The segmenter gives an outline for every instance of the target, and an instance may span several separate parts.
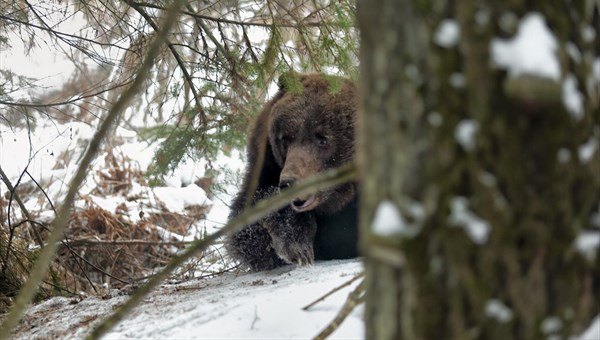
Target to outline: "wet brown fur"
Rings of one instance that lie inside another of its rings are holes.
[[[302,84],[302,90],[299,94],[289,90],[280,82],[280,91],[264,106],[251,131],[248,146],[248,164],[242,186],[232,205],[230,219],[240,213],[245,207],[277,192],[281,183],[301,181],[326,169],[334,168],[352,161],[354,156],[354,126],[356,118],[357,95],[355,86],[346,79],[338,93],[331,93],[328,80],[319,74],[298,75]],[[310,202],[315,202],[306,207],[288,206],[256,223],[247,226],[227,238],[226,245],[229,253],[243,264],[255,270],[270,269],[286,263],[311,264],[319,254],[329,254],[329,248],[338,246],[333,238],[349,237],[348,247],[356,247],[356,225],[328,226],[336,219],[336,215],[342,212],[353,220],[356,198],[356,184],[350,183],[328,190],[319,191]],[[329,228],[352,228],[347,234],[341,229],[339,235],[326,235],[325,224]],[[334,253],[323,258],[347,257],[356,253],[356,249],[347,249],[338,256]]]

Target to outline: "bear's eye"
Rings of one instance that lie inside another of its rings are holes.
[[[316,140],[318,145],[321,146],[326,146],[328,143],[328,138],[322,134],[319,134],[319,133],[315,135]]]
[[[279,139],[281,143],[284,147],[287,147],[291,140],[291,137],[286,135],[281,135],[279,138]]]

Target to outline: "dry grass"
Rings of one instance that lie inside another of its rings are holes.
[[[198,222],[204,219],[209,208],[205,206],[189,206],[184,213],[177,213],[166,210],[158,201],[155,206],[149,206],[151,190],[132,193],[134,185],[145,187],[146,183],[138,165],[111,146],[106,148],[110,150],[104,156],[105,167],[91,176],[97,185],[90,195],[106,198],[117,197],[128,204],[122,203],[113,211],[106,210],[94,203],[92,196],[80,196],[79,207],[72,212],[68,222],[65,238],[60,247],[51,271],[42,288],[40,298],[52,295],[68,293],[73,294],[83,293],[101,295],[105,293],[107,288],[120,288],[143,279],[168,262],[176,252],[187,245],[180,240],[194,228],[198,228]],[[4,312],[21,285],[26,280],[37,253],[32,235],[33,226],[39,231],[43,241],[47,237],[50,223],[37,222],[33,225],[24,222],[23,214],[13,201],[11,208],[10,227],[8,217],[8,199],[0,197],[0,290],[0,315]],[[41,189],[34,186],[34,190],[18,191],[22,199],[37,199],[42,202],[39,211],[31,212],[32,216],[37,216],[50,207]],[[197,269],[205,254],[198,254],[197,260],[187,264],[180,270],[178,279],[184,279],[203,271]],[[129,202],[144,202],[144,209],[139,211],[129,211]],[[214,260],[220,258],[214,248],[209,257]],[[140,218],[130,218],[133,214]]]

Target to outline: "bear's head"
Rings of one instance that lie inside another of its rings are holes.
[[[326,77],[315,74],[294,75],[296,83],[295,89],[280,78],[280,90],[270,110],[268,125],[268,143],[274,158],[280,169],[279,184],[280,189],[284,189],[327,169],[333,168],[354,161],[354,127],[356,118],[357,98],[357,91],[353,83],[347,79]],[[296,198],[291,204],[293,209],[299,212],[312,211],[319,213],[332,213],[337,211],[353,199],[356,193],[356,187],[352,182],[327,190],[322,190],[313,195]]]

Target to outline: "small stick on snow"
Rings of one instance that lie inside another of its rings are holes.
[[[356,274],[353,278],[339,286],[335,288],[318,299],[302,308],[302,310],[306,311],[311,308],[311,307],[324,300],[331,295],[345,287],[349,285],[358,279],[364,276],[364,272],[359,272],[361,273]]]
[[[251,328],[249,329],[254,330],[255,323],[261,318],[258,317],[257,310],[257,305],[255,305],[254,316],[254,318],[252,322],[251,327]]]
[[[348,296],[344,304],[332,322],[316,336],[315,336],[314,340],[324,340],[336,330],[343,322],[346,318],[354,309],[358,305],[364,301],[365,295],[365,283],[364,278],[359,284]]]

